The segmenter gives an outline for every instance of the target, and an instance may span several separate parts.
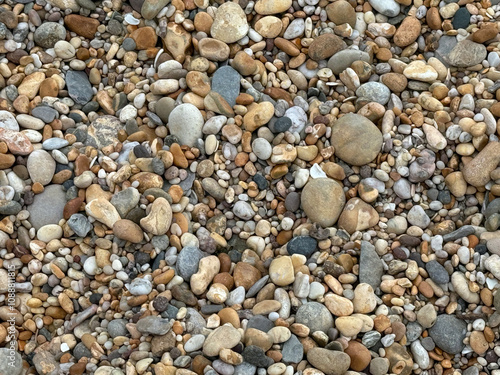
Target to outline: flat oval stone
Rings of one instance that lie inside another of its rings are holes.
[[[371,162],[379,154],[382,144],[382,135],[379,129],[371,121],[360,115],[354,114],[348,114],[343,116],[334,123],[332,130],[331,142],[335,149],[335,154],[347,163],[358,166],[364,165]]]

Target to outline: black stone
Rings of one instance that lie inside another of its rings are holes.
[[[100,293],[94,293],[89,297],[89,301],[93,304],[98,304],[103,295]]]
[[[449,191],[447,190],[444,190],[440,191],[438,196],[438,200],[445,205],[449,204],[451,201],[451,195]]]
[[[278,118],[273,124],[271,130],[275,133],[280,133],[285,132],[292,126],[292,122],[290,118],[289,118],[285,116]]]
[[[274,327],[274,323],[272,321],[265,317],[261,315],[257,315],[252,317],[248,320],[247,328],[252,328],[260,330],[260,331],[267,332]]]
[[[88,348],[82,343],[84,342],[80,342],[74,347],[73,352],[73,356],[74,356],[76,360],[80,360],[82,358],[92,358],[92,354]]]
[[[161,253],[156,256],[153,262],[152,268],[152,272],[153,271],[159,268],[160,262],[165,259],[165,253],[163,250]]]
[[[157,296],[153,301],[153,306],[155,309],[156,310],[161,313],[168,309],[169,303],[168,299],[162,296]]]
[[[465,321],[459,319],[452,315],[443,314],[439,315],[434,326],[429,329],[429,334],[437,346],[448,353],[453,354],[460,353],[464,347],[463,341],[466,336],[467,330],[467,325]]]
[[[141,145],[136,145],[133,150],[134,154],[137,158],[150,158],[151,156],[149,152],[145,147]]]
[[[66,74],[66,83],[68,90],[69,96],[77,103],[83,105],[87,103],[92,99],[93,95],[92,85],[90,84],[89,79],[86,73],[82,71],[77,71],[69,70]]]
[[[425,263],[421,260],[421,256],[419,253],[415,252],[414,252],[410,254],[409,259],[416,261],[418,267],[425,268]]]
[[[266,368],[273,363],[272,359],[266,356],[264,350],[254,345],[250,345],[243,350],[242,355],[245,361],[257,367],[261,367]]]
[[[458,9],[458,10],[455,14],[452,21],[452,24],[455,30],[460,29],[464,29],[468,27],[470,23],[470,19],[471,15],[469,11],[464,7],[462,7]]]
[[[139,251],[134,253],[134,259],[136,263],[142,266],[143,265],[149,262],[151,259],[150,255],[144,252],[141,252]]]
[[[262,174],[258,173],[257,173],[253,176],[253,180],[257,185],[259,189],[260,190],[264,190],[268,188],[269,184],[267,180]]]
[[[317,240],[311,237],[307,236],[298,236],[291,239],[287,244],[287,251],[290,255],[297,254],[305,255],[308,259],[316,251],[317,245]]]
[[[484,244],[478,244],[474,249],[475,252],[481,254],[481,255],[486,253],[488,250],[486,245]]]

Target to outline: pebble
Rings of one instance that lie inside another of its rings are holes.
[[[456,318],[456,317],[449,315],[438,315],[436,322],[429,331],[429,334],[439,348],[448,353],[453,354],[459,353],[463,349],[464,345],[462,342],[465,337],[466,331],[467,331],[465,322]]]
[[[333,225],[337,220],[345,204],[345,198],[342,191],[342,188],[339,184],[332,180],[327,178],[317,178],[309,181],[304,188],[301,197],[301,205],[303,210],[310,218],[314,222],[316,222],[325,227]]]

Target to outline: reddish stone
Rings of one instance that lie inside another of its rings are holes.
[[[84,201],[83,198],[77,197],[67,202],[63,210],[63,217],[66,221],[67,220],[74,214],[79,212],[81,206]]]
[[[8,129],[0,128],[0,141],[4,141],[7,145],[11,153],[15,155],[26,155],[30,154],[33,150],[33,146],[28,138],[22,133]]]
[[[64,22],[68,29],[88,39],[93,39],[97,31],[97,29],[100,24],[100,22],[96,19],[91,18],[78,15],[74,14],[70,14],[64,18]]]

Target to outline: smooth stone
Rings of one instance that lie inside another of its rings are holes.
[[[361,85],[356,91],[356,95],[358,96],[358,100],[363,100],[371,102],[375,102],[383,105],[387,104],[390,98],[391,92],[387,86],[381,83],[377,82],[368,82]]]
[[[236,99],[240,92],[240,84],[241,76],[236,70],[229,66],[223,66],[217,69],[213,75],[211,89],[219,94],[226,100],[228,104],[232,107],[236,104]]]
[[[177,272],[185,281],[189,281],[192,275],[198,271],[198,267],[199,261],[203,258],[203,254],[198,248],[191,246],[187,246],[182,249],[179,253],[177,257],[176,266]]]
[[[40,119],[46,123],[50,123],[51,122],[57,117],[58,117],[58,112],[54,109],[50,107],[46,106],[39,106],[32,109],[31,115],[35,117]]]
[[[486,59],[487,53],[486,47],[482,44],[476,43],[469,40],[462,40],[453,48],[447,57],[449,64],[456,67],[463,68],[479,64]]]
[[[35,195],[33,203],[26,208],[30,214],[29,220],[33,227],[37,230],[45,225],[52,224],[57,224],[63,217],[63,212],[66,201],[66,194],[61,185],[47,185],[42,193]]]
[[[290,119],[292,123],[291,127],[287,128],[289,132],[293,133],[297,132],[298,133],[302,132],[306,124],[307,120],[307,115],[305,111],[301,107],[297,106],[293,106],[285,111],[285,117]]]
[[[169,0],[145,0],[141,8],[141,14],[146,20],[150,20],[154,19],[159,12],[169,3]]]
[[[335,149],[335,154],[341,159],[350,164],[358,166],[364,165],[369,163],[376,158],[382,147],[382,135],[379,129],[369,120],[361,115],[353,114],[348,114],[343,116],[334,123],[332,130],[331,142]]]
[[[310,364],[327,375],[343,375],[349,368],[351,364],[351,360],[349,356],[345,353],[339,351],[335,351],[317,347],[313,347],[308,350],[307,355],[307,359]]]
[[[66,30],[64,26],[58,23],[54,22],[45,22],[35,29],[34,38],[35,43],[41,47],[46,48],[52,48],[57,42],[66,38]]]
[[[400,6],[396,1],[392,0],[370,0],[369,2],[372,7],[378,12],[388,17],[396,17],[400,12]]]
[[[137,321],[136,328],[139,332],[151,334],[159,336],[167,334],[171,328],[172,324],[169,320],[161,318],[160,316],[147,316]]]
[[[373,207],[359,198],[351,198],[346,204],[338,220],[338,225],[349,233],[353,233],[356,231],[361,231],[372,227],[378,224],[379,220],[379,215]]]
[[[84,105],[91,100],[94,94],[88,77],[86,73],[82,71],[77,71],[69,70],[66,74],[66,83],[68,90],[70,96],[76,103]]]
[[[370,63],[371,61],[370,55],[366,52],[355,49],[345,49],[338,52],[331,57],[328,62],[327,66],[331,69],[334,74],[339,74],[352,65],[353,62],[358,61],[364,61]]]
[[[443,315],[439,315],[434,326],[429,329],[429,334],[439,348],[450,354],[456,354],[461,352],[464,346],[463,341],[466,336],[467,330],[467,325],[465,321],[459,319],[452,315],[441,314]]]
[[[114,207],[107,199],[103,198],[96,198],[91,201],[85,206],[85,210],[88,215],[99,221],[104,224],[110,228],[112,228],[116,221],[120,220],[120,216]]]
[[[407,215],[407,219],[410,224],[413,225],[417,226],[423,229],[427,228],[430,223],[430,219],[423,208],[419,205],[414,205],[410,210]]]
[[[193,104],[185,103],[174,108],[170,114],[168,120],[168,127],[170,134],[176,136],[182,145],[187,145],[191,147],[195,146],[198,140],[203,138],[202,133],[202,129],[204,122],[201,112]]]
[[[10,112],[2,110],[1,112],[0,110],[0,127],[6,129],[18,132],[20,129],[17,121],[15,117]]]
[[[301,197],[301,204],[304,211],[310,220],[319,224],[324,227],[332,226],[337,220],[345,204],[345,197],[342,187],[334,180],[327,178],[317,178],[309,181],[303,189]]]
[[[432,261],[427,262],[425,267],[427,272],[428,272],[430,278],[435,282],[439,284],[445,284],[449,282],[450,280],[450,276],[444,267],[439,263],[435,260],[430,260]]]
[[[299,363],[303,358],[304,353],[303,346],[296,336],[292,334],[290,338],[283,344],[282,353],[282,361],[286,364],[295,363]]]
[[[56,168],[56,163],[52,157],[47,151],[43,150],[35,150],[29,155],[27,162],[27,168],[31,179],[33,183],[38,182],[43,185],[46,185],[50,183],[54,175]]]
[[[46,150],[56,150],[60,149],[69,145],[69,143],[67,140],[59,138],[51,138],[46,140],[42,143],[42,147]]]
[[[296,313],[296,322],[304,325],[308,327],[311,332],[321,331],[326,333],[329,329],[333,327],[334,321],[332,315],[328,309],[324,305],[317,302],[308,302],[299,307]]]
[[[306,256],[306,258],[310,258],[312,254],[316,251],[317,247],[317,240],[309,236],[298,236],[291,239],[287,244],[287,252],[291,255],[296,254],[300,254]]]
[[[239,4],[230,2],[226,2],[218,7],[210,31],[213,38],[217,39],[229,44],[236,42],[242,38],[248,33],[249,27],[245,13]]]
[[[471,185],[478,187],[486,185],[490,180],[490,173],[496,168],[500,161],[500,142],[490,142],[468,163],[466,164],[462,170],[463,177]]]
[[[208,335],[203,345],[203,353],[207,356],[217,356],[221,349],[230,349],[236,346],[240,342],[241,338],[240,332],[235,328],[228,324],[219,327]]]

